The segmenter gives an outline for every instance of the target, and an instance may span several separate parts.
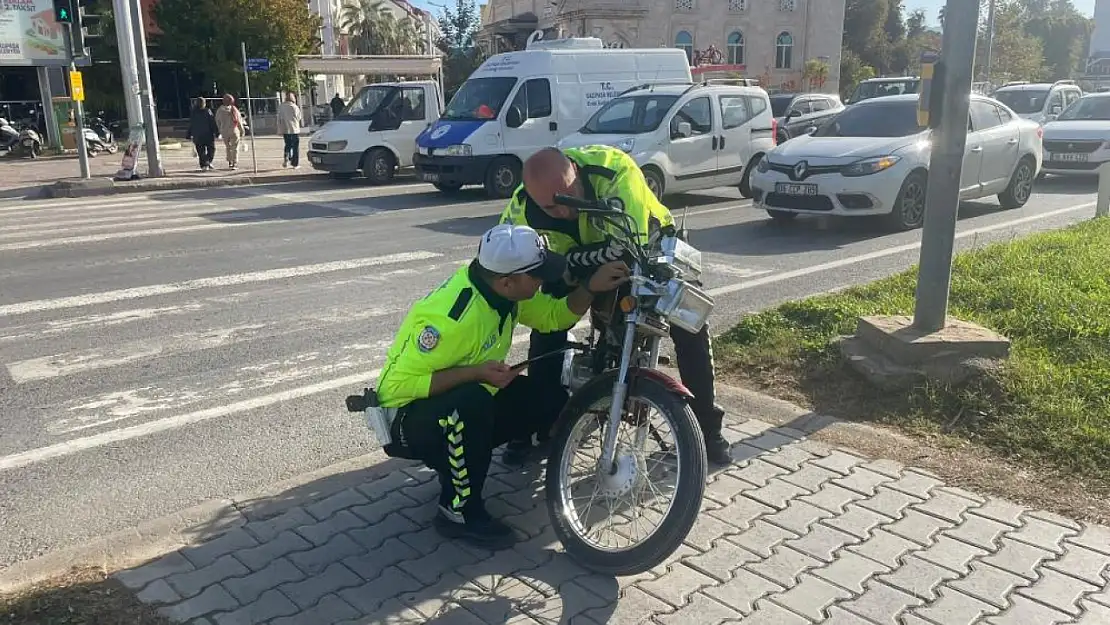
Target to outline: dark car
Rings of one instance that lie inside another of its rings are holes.
[[[779,144],[806,133],[809,128],[820,128],[830,119],[845,108],[837,95],[818,93],[799,94],[791,93],[787,94],[775,94],[770,96],[772,112],[778,123],[778,135],[775,140]]]

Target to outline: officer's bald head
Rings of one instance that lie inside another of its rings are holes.
[[[551,216],[558,219],[573,219],[577,217],[577,211],[569,207],[558,205],[554,200],[554,196],[559,194],[582,198],[583,192],[578,180],[578,173],[575,164],[557,148],[544,148],[531,156],[524,164],[522,175],[525,191],[541,208]]]

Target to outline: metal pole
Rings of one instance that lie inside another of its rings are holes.
[[[73,102],[75,106],[74,113],[74,119],[80,175],[84,179],[91,179],[91,173],[88,158],[88,151],[83,129],[83,103],[74,97]],[[69,72],[76,72],[74,56],[72,24],[65,23],[66,35],[66,44],[69,60]],[[73,95],[71,82],[70,94]]]
[[[1110,163],[1105,163],[1099,167],[1099,180],[1096,206],[1095,217],[1105,217],[1110,215]]]
[[[990,85],[991,83],[991,74],[993,51],[993,42],[995,31],[994,27],[995,17],[995,10],[996,0],[989,0],[988,11],[987,36],[987,45],[986,64],[984,80]]]
[[[978,1],[947,0],[941,60],[945,65],[941,119],[938,127],[933,133],[913,327],[923,332],[935,332],[945,327],[951,278],[951,270],[959,204],[959,190],[967,136],[969,106],[979,15]]]
[[[248,124],[250,128],[250,137],[253,167],[254,173],[258,174],[257,161],[257,152],[254,139],[257,130],[253,123],[250,101],[249,72],[247,67],[248,63],[245,42],[241,42],[242,57],[246,96],[247,100],[246,109],[247,107]]]
[[[146,136],[146,147],[148,170],[148,175],[154,177],[164,176],[160,151],[157,117],[150,80],[149,61],[145,37],[145,28],[142,13],[142,9],[138,0],[128,0],[131,14],[134,38],[136,66],[140,90],[140,109],[142,122],[147,131]]]
[[[143,128],[139,95],[139,79],[134,47],[134,37],[132,27],[131,13],[128,0],[113,0],[113,8],[116,26],[117,43],[119,54],[124,98],[128,119],[129,129]]]
[[[44,66],[37,66],[36,70],[40,93],[40,97],[43,108],[46,129],[47,141],[53,147],[59,149],[62,147],[58,121],[56,117],[53,105],[52,91],[49,72],[49,68]]]

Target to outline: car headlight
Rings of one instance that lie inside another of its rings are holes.
[[[636,141],[632,138],[628,138],[618,142],[613,145],[616,147],[627,153],[631,153],[633,149]]]
[[[766,173],[769,169],[769,163],[767,157],[764,155],[759,161],[756,168],[759,173]]]
[[[901,160],[900,156],[889,155],[885,156],[862,159],[844,167],[841,170],[841,175],[848,177],[856,177],[870,175],[886,170],[893,166]]]
[[[443,150],[443,154],[447,156],[471,156],[472,152],[472,147],[468,144],[457,144],[455,145],[450,145]]]
[[[332,141],[327,143],[327,151],[332,152],[336,152],[345,150],[349,142],[345,140],[339,141]]]

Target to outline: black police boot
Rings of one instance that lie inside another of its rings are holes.
[[[450,507],[440,505],[433,523],[438,533],[447,538],[461,540],[482,548],[493,550],[508,549],[517,542],[517,537],[513,529],[504,523],[491,517],[480,502],[467,506],[463,514],[452,511]]]
[[[703,432],[706,446],[707,461],[711,464],[719,467],[732,464],[732,459],[730,453],[730,444],[723,436],[721,432],[725,411],[720,406],[714,405],[712,407],[701,411],[697,414],[698,420]]]

